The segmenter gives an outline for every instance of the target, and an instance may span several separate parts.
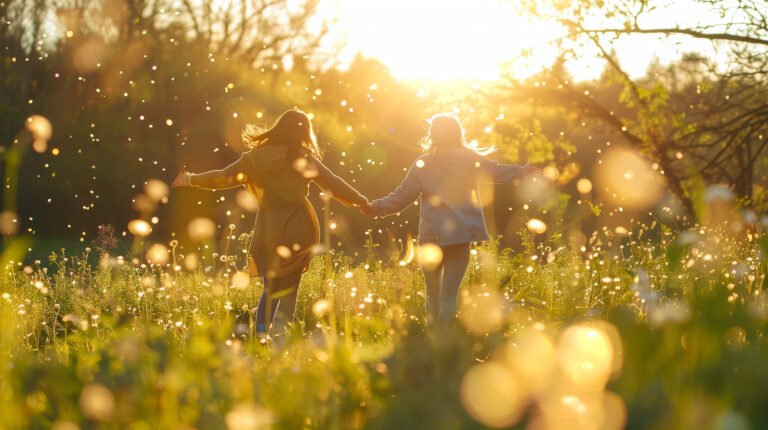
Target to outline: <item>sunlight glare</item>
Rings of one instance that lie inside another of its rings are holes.
[[[517,14],[511,6],[495,0],[389,0],[339,0],[338,5],[338,17],[349,41],[348,50],[361,50],[365,56],[378,58],[389,67],[394,76],[409,79],[426,79],[440,81],[461,79],[496,80],[500,74],[499,64],[521,54],[522,49],[542,44],[556,36],[553,32],[558,26],[530,22]],[[356,53],[348,51],[347,55],[351,56]]]

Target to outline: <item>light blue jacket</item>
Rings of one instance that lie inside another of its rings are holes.
[[[495,183],[503,183],[522,179],[525,170],[519,166],[500,164],[468,149],[457,148],[423,155],[416,160],[397,189],[385,197],[371,202],[375,215],[386,216],[403,211],[416,200],[420,198],[419,244],[432,243],[440,246],[479,241],[487,241],[489,237],[479,197],[478,182]]]

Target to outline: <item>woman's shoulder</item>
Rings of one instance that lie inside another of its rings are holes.
[[[286,156],[287,148],[281,145],[271,145],[267,144],[253,148],[243,153],[242,154],[242,158],[248,161],[253,166],[259,169],[273,169],[279,167],[284,163]]]
[[[426,165],[426,163],[430,162],[434,159],[434,155],[432,152],[428,152],[419,156],[414,160],[413,165],[420,168]]]
[[[430,152],[419,157],[415,160],[415,164],[420,167],[422,167],[428,164],[435,164],[443,166],[447,165],[454,166],[466,164],[474,164],[484,158],[483,156],[468,148],[453,148],[437,153]]]

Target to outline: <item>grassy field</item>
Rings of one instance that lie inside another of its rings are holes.
[[[533,429],[768,429],[768,338],[768,299],[765,295],[768,239],[761,224],[743,225],[739,232],[701,227],[678,231],[656,223],[628,231],[594,233],[582,247],[552,241],[527,247],[527,252],[513,253],[492,242],[475,247],[460,299],[459,318],[448,327],[424,327],[423,282],[416,261],[369,259],[358,264],[342,255],[316,257],[301,286],[296,322],[288,339],[262,344],[253,335],[249,321],[262,289],[256,281],[247,286],[234,279],[243,257],[223,258],[214,265],[188,264],[174,252],[170,263],[159,268],[89,250],[79,256],[57,251],[46,261],[26,266],[10,262],[0,274],[0,428],[83,429],[439,428],[443,429],[505,427]]]

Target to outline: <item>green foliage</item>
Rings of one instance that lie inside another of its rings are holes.
[[[608,234],[594,239],[586,251],[566,247],[553,251],[545,244],[527,243],[528,253],[499,252],[496,239],[475,248],[463,285],[462,302],[482,299],[491,288],[505,297],[502,326],[479,336],[465,329],[473,324],[461,306],[459,319],[443,332],[423,328],[423,279],[415,264],[358,265],[343,255],[334,256],[332,278],[324,281],[324,258],[316,258],[302,280],[296,322],[288,339],[263,345],[251,335],[248,322],[261,290],[258,282],[243,291],[229,286],[226,267],[216,274],[134,266],[107,257],[94,267],[87,254],[52,253],[51,266],[6,266],[0,279],[0,352],[0,396],[5,428],[46,428],[67,421],[84,428],[223,428],[248,417],[271,422],[273,428],[425,428],[439,423],[440,428],[481,428],[465,411],[458,392],[466,370],[487,359],[527,325],[536,323],[555,336],[571,323],[599,318],[613,323],[622,337],[623,371],[608,387],[625,400],[630,428],[689,428],[696,414],[707,413],[715,420],[740,419],[756,429],[768,424],[760,381],[768,381],[764,363],[768,356],[763,339],[768,320],[764,296],[768,241],[759,227],[747,239],[704,227],[677,233],[655,227],[639,226],[625,239]],[[101,416],[84,406],[93,387],[106,389],[115,405]],[[331,307],[315,307],[324,299]]]

